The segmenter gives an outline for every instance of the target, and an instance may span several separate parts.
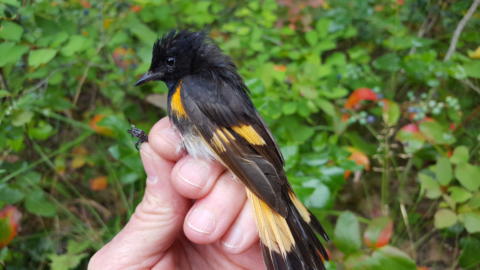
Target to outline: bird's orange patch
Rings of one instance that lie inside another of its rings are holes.
[[[174,112],[177,116],[181,117],[185,117],[187,116],[186,111],[183,105],[183,103],[181,97],[182,82],[180,81],[177,86],[174,93],[173,94],[171,100],[171,106],[172,112]]]
[[[232,128],[236,133],[242,137],[248,142],[253,145],[264,145],[266,144],[264,140],[251,125],[247,125],[241,124],[243,125],[233,126]]]

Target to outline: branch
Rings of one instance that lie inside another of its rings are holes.
[[[467,12],[457,26],[452,37],[449,48],[444,58],[444,61],[448,61],[450,59],[456,48],[458,40],[467,22],[469,21],[473,14],[476,10],[480,3],[480,0],[474,0],[472,4]]]

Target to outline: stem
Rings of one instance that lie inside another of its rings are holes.
[[[383,146],[384,150],[383,163],[383,170],[381,184],[381,196],[382,208],[386,206],[388,207],[388,203],[389,191],[388,189],[390,181],[389,176],[389,156],[390,154],[388,142],[388,134],[384,134]],[[381,209],[383,210],[387,210],[388,208],[386,209]],[[387,211],[383,213],[387,214]]]
[[[29,170],[34,168],[40,164],[44,162],[48,162],[44,159],[46,158],[50,158],[55,156],[61,153],[65,152],[71,148],[79,144],[93,134],[93,132],[89,131],[91,132],[86,132],[82,134],[74,140],[68,143],[64,144],[57,150],[49,154],[42,158],[31,163],[27,166],[21,168],[11,173],[4,177],[0,180],[0,184],[2,184],[6,183],[13,178]]]
[[[467,23],[471,18],[480,3],[480,0],[474,0],[471,5],[467,12],[458,24],[455,30],[451,40],[449,48],[444,58],[444,61],[448,61],[456,50],[457,43],[460,36],[464,28]]]

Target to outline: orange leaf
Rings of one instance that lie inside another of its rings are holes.
[[[429,270],[429,268],[425,266],[417,266],[417,270]]]
[[[87,155],[88,153],[88,151],[85,146],[77,146],[72,149],[72,154],[75,155]]]
[[[107,136],[112,136],[113,134],[113,130],[108,127],[103,126],[99,125],[99,122],[106,117],[102,114],[97,114],[90,120],[89,125],[93,130],[99,134]]]
[[[376,5],[375,4],[374,9],[376,12],[380,12],[384,10],[384,6],[382,5]]]
[[[100,176],[90,180],[90,189],[96,191],[98,191],[106,189],[108,185],[108,180],[106,176]]]
[[[133,59],[132,57],[134,53],[132,49],[131,48],[127,49],[121,47],[117,47],[112,54],[115,64],[119,67],[123,68],[127,68],[133,65]]]
[[[80,3],[84,9],[85,7],[86,9],[91,8],[91,5],[89,1],[85,0],[81,0]]]
[[[274,70],[277,71],[281,72],[285,72],[287,68],[286,65],[274,65]]]
[[[142,7],[138,5],[134,5],[130,7],[130,10],[135,13],[136,13],[142,10]]]
[[[347,101],[344,106],[344,108],[349,109],[357,109],[360,107],[360,103],[365,100],[375,101],[378,100],[377,94],[372,90],[368,88],[361,88],[357,89],[353,92],[352,93],[347,100]]]
[[[390,218],[386,217],[380,217],[372,220],[368,226],[364,234],[364,242],[368,247],[373,248],[379,248],[388,245],[393,233],[393,222]]]
[[[21,213],[16,207],[9,205],[0,210],[0,249],[4,247],[10,243],[14,238],[17,234],[19,230],[19,224],[21,217]]]
[[[344,180],[346,180],[351,176],[352,172],[350,170],[346,170],[344,173]]]
[[[113,21],[113,19],[111,18],[107,18],[103,20],[103,27],[104,29],[108,29]]]
[[[351,156],[350,154],[349,159],[353,161],[358,165],[364,166],[365,169],[368,170],[370,169],[370,162],[368,156],[364,153],[357,149],[352,147],[350,147],[347,149],[351,152]]]

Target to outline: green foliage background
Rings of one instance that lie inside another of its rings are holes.
[[[289,178],[300,197],[317,214],[334,238],[329,248],[333,255],[329,269],[414,269],[419,265],[440,269],[451,267],[475,268],[480,264],[476,250],[480,247],[480,192],[479,139],[480,61],[474,52],[480,44],[480,13],[476,11],[462,30],[453,55],[446,57],[454,32],[474,1],[389,0],[367,1],[336,0],[220,1],[153,0],[123,1],[32,1],[0,0],[0,208],[14,204],[23,214],[20,233],[10,244],[0,250],[0,269],[83,269],[89,257],[121,228],[141,198],[145,176],[133,141],[126,132],[131,123],[146,130],[165,114],[163,102],[166,89],[162,84],[153,84],[140,88],[133,87],[135,80],[148,69],[153,41],[170,29],[207,30],[224,51],[233,57],[246,81],[258,110],[270,126],[284,153]],[[394,224],[392,237],[382,246],[370,246],[363,238],[376,238],[389,222]],[[369,88],[376,100],[347,105],[358,88]],[[92,184],[106,180],[109,186],[96,191]],[[370,166],[358,161],[354,154],[369,158]],[[437,257],[424,250],[437,249]]]

